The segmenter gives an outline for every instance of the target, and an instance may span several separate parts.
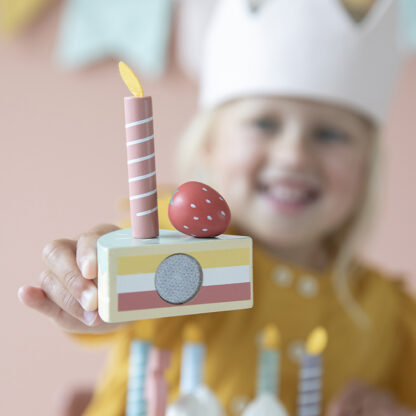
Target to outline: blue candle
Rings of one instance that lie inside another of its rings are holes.
[[[185,341],[182,352],[181,368],[180,391],[182,395],[190,393],[203,384],[203,365],[205,361],[205,346],[202,342],[203,337],[200,328],[193,324],[190,324],[185,327],[184,334],[184,341]]]
[[[280,354],[279,348],[280,340],[280,335],[277,326],[273,324],[269,324],[263,330],[261,339],[257,373],[257,396],[263,393],[267,393],[271,394],[278,399],[279,393]]]
[[[131,342],[130,347],[129,370],[128,385],[126,409],[126,416],[147,416],[147,402],[144,395],[145,389],[147,365],[148,363],[149,353],[151,346],[150,342],[137,339]]]

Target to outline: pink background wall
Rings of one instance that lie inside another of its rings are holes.
[[[0,43],[0,183],[2,227],[0,233],[1,253],[0,257],[5,295],[1,304],[2,328],[0,386],[1,391],[0,414],[52,415],[57,394],[71,385],[91,384],[97,376],[105,358],[105,350],[95,351],[79,347],[45,318],[21,306],[17,301],[16,292],[20,284],[35,283],[41,270],[40,250],[47,241],[60,237],[72,237],[98,222],[113,222],[116,216],[116,201],[127,194],[126,169],[122,162],[124,158],[122,98],[126,91],[119,78],[115,62],[107,62],[78,72],[64,73],[52,62],[60,5],[47,13],[38,24],[14,41]],[[416,167],[414,161],[416,150],[416,121],[414,114],[416,99],[416,59],[406,66],[386,133],[388,154],[379,226],[366,250],[368,257],[391,270],[416,277],[416,258],[414,254],[416,227],[414,217],[416,210]],[[196,87],[172,66],[167,76],[157,81],[143,80],[147,93],[153,96],[156,113],[158,183],[169,181],[173,172],[171,156],[181,131],[191,117],[196,101]]]

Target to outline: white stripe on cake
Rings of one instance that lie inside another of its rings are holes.
[[[236,266],[213,268],[207,268],[203,269],[203,286],[209,286],[230,284],[245,283],[250,282],[250,265],[239,265],[241,266]],[[121,275],[117,275],[116,280],[117,294],[147,291],[152,291],[156,290],[154,283],[154,279],[155,273],[142,273],[144,274]]]

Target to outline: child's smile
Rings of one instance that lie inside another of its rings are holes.
[[[269,204],[270,208],[280,215],[297,215],[320,198],[320,189],[319,184],[313,182],[310,178],[304,177],[290,173],[286,173],[282,172],[269,179],[260,179],[257,186],[258,192],[265,198],[265,203]]]

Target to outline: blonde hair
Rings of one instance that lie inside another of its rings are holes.
[[[351,318],[358,326],[364,329],[370,325],[370,321],[367,315],[354,298],[349,287],[350,276],[354,276],[357,266],[356,259],[358,250],[366,233],[374,219],[376,200],[378,194],[381,159],[381,153],[378,129],[372,124],[373,137],[371,137],[370,161],[367,167],[367,173],[363,191],[363,196],[357,208],[352,216],[343,226],[327,239],[328,247],[334,259],[332,266],[332,278],[334,290],[340,302],[344,307]],[[216,108],[201,110],[190,123],[179,144],[176,170],[181,181],[197,180],[205,182],[209,179],[201,157],[201,150],[205,146],[212,131],[217,115],[221,110],[221,106]]]

